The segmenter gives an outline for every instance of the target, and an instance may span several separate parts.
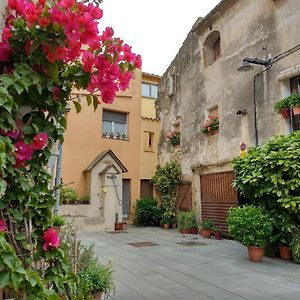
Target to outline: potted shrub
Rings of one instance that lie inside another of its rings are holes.
[[[202,132],[206,134],[208,136],[209,136],[220,133],[219,132],[219,117],[216,115],[209,115],[205,123],[203,129],[202,127]]]
[[[298,230],[297,232],[293,234],[292,238],[291,247],[292,254],[294,262],[300,264],[300,231]]]
[[[119,231],[117,230],[122,230],[123,227],[122,222],[119,222],[118,213],[116,213],[116,216],[115,221],[116,219],[115,224],[115,230],[116,230]]]
[[[300,115],[300,94],[299,94],[294,93],[292,94],[286,98],[289,103],[289,106],[292,107],[293,111],[293,114],[296,115]]]
[[[78,197],[76,192],[73,188],[69,187],[65,187],[67,188],[61,188],[60,194],[61,200],[63,204],[72,204],[76,202]]]
[[[275,104],[274,108],[277,113],[281,113],[282,117],[286,119],[290,118],[290,110],[289,106],[290,106],[288,98],[284,98]]]
[[[221,232],[221,228],[215,225],[212,227],[212,231],[215,239],[217,240],[221,240],[222,233]]]
[[[167,140],[170,140],[173,147],[179,146],[180,144],[180,132],[174,131],[176,130],[172,130],[167,133]]]
[[[52,220],[52,224],[53,224],[52,228],[58,233],[56,234],[59,234],[61,230],[61,226],[65,225],[66,221],[65,220],[62,216],[56,215],[55,215]]]
[[[272,224],[272,219],[264,212],[262,208],[251,205],[245,205],[243,206],[230,208],[229,211],[227,220],[229,233],[238,241],[245,246],[248,247],[248,251],[249,259],[254,262],[261,262],[264,252],[264,248],[269,240],[272,233],[273,228]]]
[[[112,266],[110,262],[108,265],[102,265],[98,263],[89,267],[89,268],[78,273],[79,282],[84,288],[86,290],[90,292],[95,300],[100,300],[103,294],[107,297],[113,289],[114,287],[112,277]]]
[[[179,231],[183,234],[187,234],[191,233],[192,229],[193,228],[194,228],[196,223],[195,214],[194,212],[180,212],[178,215],[178,219],[177,217]]]
[[[199,222],[201,235],[203,238],[210,238],[212,233],[213,223],[211,220],[207,219],[208,220],[203,220],[200,224]]]
[[[165,211],[162,215],[160,222],[160,223],[164,230],[165,229],[169,229],[169,228],[171,221],[171,215],[169,211]]]

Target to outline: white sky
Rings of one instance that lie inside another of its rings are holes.
[[[101,6],[104,12],[104,16],[100,21],[100,26],[101,30],[110,25],[115,30],[115,36],[121,38],[132,47],[133,52],[142,55],[144,72],[162,75],[175,57],[191,28],[199,16],[203,17],[221,1],[219,0],[149,0],[104,0]]]

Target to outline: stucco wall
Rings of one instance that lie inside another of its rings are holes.
[[[158,114],[161,119],[163,131],[159,143],[159,161],[163,163],[170,158],[170,146],[165,139],[165,134],[172,125],[172,120],[176,117],[181,119],[182,159],[183,174],[192,174],[194,168],[211,167],[211,172],[230,168],[228,162],[239,153],[239,144],[245,141],[252,146],[255,142],[254,130],[253,95],[253,76],[264,69],[260,66],[255,66],[253,71],[245,73],[238,72],[237,69],[241,64],[243,58],[248,57],[267,59],[269,52],[273,57],[283,52],[290,49],[300,43],[298,30],[300,23],[299,13],[300,2],[296,0],[239,0],[233,5],[201,33],[190,32],[174,60],[162,78],[158,104]],[[283,96],[281,83],[276,78],[280,71],[287,69],[299,64],[299,50],[275,63],[270,70],[256,79],[257,120],[259,143],[263,143],[271,136],[275,134],[281,134],[285,132],[285,124],[283,119],[274,112],[273,106]],[[203,43],[212,30],[220,30],[221,42],[221,58],[211,65],[206,67],[204,63]],[[217,104],[220,120],[220,134],[209,138],[200,131],[207,117],[207,109]],[[176,86],[175,95],[170,97],[168,93],[168,79],[173,72],[176,76]],[[248,114],[244,116],[236,115],[237,110],[247,109]]]
[[[5,13],[7,5],[7,0],[1,0],[0,3],[0,32],[2,32],[4,26],[5,20]]]
[[[140,103],[141,95],[141,72],[136,70],[135,79],[131,81],[129,89],[124,93],[120,93],[113,104],[101,104],[95,113],[92,107],[88,107],[84,98],[82,98],[82,110],[78,115],[73,106],[67,117],[67,129],[65,133],[65,140],[63,146],[62,178],[64,184],[72,183],[71,186],[75,188],[80,195],[85,195],[87,184],[85,176],[82,172],[99,153],[110,148],[125,166],[129,172],[123,174],[123,179],[131,179],[131,203],[134,203],[135,199],[139,198],[140,192],[140,185],[139,181],[140,175],[140,150],[141,138],[140,129],[141,131],[141,107]],[[102,137],[102,108],[124,112],[128,112],[128,131],[129,141],[106,138]]]

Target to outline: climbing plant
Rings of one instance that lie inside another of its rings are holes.
[[[167,213],[169,218],[175,217],[176,209],[176,202],[178,191],[178,184],[180,183],[181,175],[181,167],[177,161],[172,161],[167,163],[163,166],[159,165],[157,166],[155,174],[151,180],[155,187],[155,188],[159,193],[161,197],[162,205],[163,210]]]
[[[112,28],[106,28],[103,32],[99,31],[99,21],[102,16],[102,10],[96,5],[73,0],[8,0],[9,15],[6,20],[0,44],[0,263],[0,286],[18,299],[71,299],[76,287],[76,276],[72,273],[66,254],[66,246],[60,240],[57,234],[51,227],[53,207],[55,203],[53,191],[49,189],[51,177],[46,170],[52,147],[56,141],[62,141],[66,123],[64,113],[69,104],[73,103],[78,113],[82,109],[77,99],[70,96],[73,89],[84,89],[88,91],[86,98],[88,105],[93,105],[95,111],[101,102],[112,103],[118,90],[125,90],[128,86],[134,69],[141,67],[141,57],[131,52],[131,48],[120,39],[115,37]]]

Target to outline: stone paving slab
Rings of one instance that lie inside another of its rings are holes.
[[[248,260],[246,248],[234,241],[224,240],[205,239],[196,235],[182,235],[176,230],[164,230],[157,227],[151,227],[139,228],[129,227],[126,233],[115,234],[102,232],[96,233],[80,233],[79,237],[86,244],[94,244],[95,251],[99,258],[100,262],[106,263],[112,261],[114,270],[115,294],[108,297],[112,300],[193,300],[241,300],[245,299],[266,300],[300,300],[300,265],[278,259],[264,257],[263,263],[253,263]],[[150,247],[133,247],[127,243],[151,242],[159,245]],[[178,242],[193,241],[208,244],[202,245],[184,246]]]

